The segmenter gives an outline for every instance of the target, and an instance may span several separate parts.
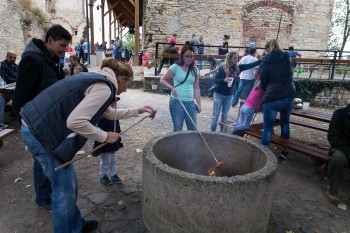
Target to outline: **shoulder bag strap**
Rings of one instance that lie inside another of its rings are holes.
[[[173,87],[177,87],[181,85],[187,80],[189,73],[191,69],[190,66],[189,68],[186,75],[185,79],[179,84]]]

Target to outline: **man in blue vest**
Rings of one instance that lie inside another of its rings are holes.
[[[19,116],[20,109],[28,102],[35,98],[39,93],[59,80],[65,78],[64,73],[60,64],[59,56],[63,55],[66,51],[72,37],[68,31],[60,25],[54,25],[46,32],[45,41],[36,38],[32,39],[26,47],[22,55],[22,58],[19,64],[16,88],[13,99],[13,104],[16,114]],[[42,167],[36,158],[35,153],[33,153],[34,165],[33,163],[34,179],[34,187],[36,195],[35,201],[37,205],[47,210],[51,211],[51,183],[43,171]]]

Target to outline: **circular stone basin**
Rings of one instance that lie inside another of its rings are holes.
[[[161,233],[170,232],[175,233],[204,232],[233,232],[238,233],[255,232],[259,233],[267,231],[276,174],[277,160],[273,153],[259,145],[244,138],[226,134],[202,133],[219,162],[225,162],[221,169],[223,174],[228,176],[216,177],[208,176],[208,170],[214,166],[216,162],[197,132],[179,132],[165,135],[153,139],[145,145],[143,161],[143,189],[142,208],[143,220],[148,230],[153,233]]]

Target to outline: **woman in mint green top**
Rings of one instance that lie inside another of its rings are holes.
[[[185,121],[188,130],[196,130],[195,126],[189,118],[181,104],[179,100],[180,99],[196,125],[197,119],[196,102],[198,106],[197,112],[201,112],[200,90],[199,85],[199,73],[198,69],[194,65],[194,49],[190,46],[182,46],[181,54],[179,62],[171,66],[163,76],[160,81],[160,83],[171,90],[171,94],[169,102],[169,108],[173,124],[173,130],[174,132],[182,130],[183,122]],[[170,83],[171,79],[173,79],[174,87]],[[189,77],[186,78],[187,72]],[[185,79],[187,80],[183,83],[182,83]]]

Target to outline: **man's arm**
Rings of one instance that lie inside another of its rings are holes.
[[[22,60],[19,66],[16,87],[13,99],[13,103],[14,109],[17,115],[19,114],[20,110],[26,103],[30,101],[38,94],[37,91],[40,84],[42,74],[42,70],[40,64],[36,62],[33,58],[27,57]]]

